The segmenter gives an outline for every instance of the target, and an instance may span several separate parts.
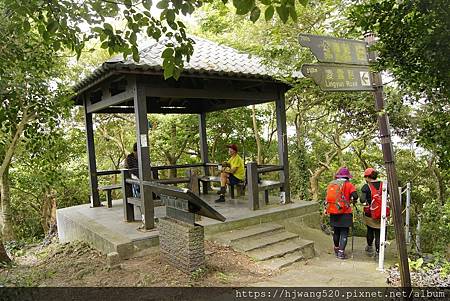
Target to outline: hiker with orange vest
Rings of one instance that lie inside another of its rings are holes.
[[[356,203],[358,196],[355,186],[349,181],[352,177],[348,168],[342,166],[335,175],[335,180],[329,183],[327,189],[325,213],[330,216],[330,223],[333,228],[333,233],[334,251],[338,259],[346,259],[345,250],[347,243],[349,228],[353,225],[352,203]]]
[[[364,204],[363,216],[363,220],[367,227],[367,233],[366,235],[367,245],[365,249],[370,257],[373,253],[373,242],[375,239],[375,257],[379,254],[380,240],[381,205],[382,187],[382,182],[377,179],[379,173],[373,168],[369,167],[364,172],[364,178],[366,182],[361,189],[361,195],[360,202]],[[388,207],[385,215],[389,216],[390,211]]]

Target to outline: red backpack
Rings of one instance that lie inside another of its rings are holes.
[[[382,182],[380,182],[380,186],[378,190],[376,189],[372,183],[369,183],[368,185],[370,189],[371,193],[372,199],[369,210],[370,210],[370,216],[374,219],[381,219],[382,199]],[[386,217],[390,217],[390,208],[386,206]]]
[[[346,200],[343,192],[346,182],[335,180],[329,184],[327,188],[326,199],[326,203],[327,207],[326,210],[328,214],[340,214],[351,213],[352,209],[349,200]]]

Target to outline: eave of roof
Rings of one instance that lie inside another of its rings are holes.
[[[184,70],[180,76],[204,75],[208,77],[212,76],[221,77],[243,79],[251,79],[280,82],[272,77],[275,73],[262,64],[262,60],[259,57],[241,52],[228,46],[220,45],[214,42],[196,37],[191,37],[195,40],[194,49],[194,53],[189,62],[185,62]],[[78,93],[82,92],[101,78],[111,72],[134,72],[138,73],[153,72],[163,74],[161,53],[165,48],[165,41],[153,42],[139,51],[141,59],[139,63],[130,58],[125,59],[121,56],[114,57],[105,62],[91,74],[82,80],[74,86],[74,90]]]

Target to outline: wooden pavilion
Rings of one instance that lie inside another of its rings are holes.
[[[276,107],[278,148],[280,171],[280,179],[284,184],[283,190],[288,203],[290,199],[285,103],[284,93],[291,87],[273,78],[270,70],[262,64],[259,58],[201,38],[195,37],[194,53],[189,62],[185,63],[184,70],[178,80],[170,79],[164,80],[161,55],[165,47],[165,41],[154,42],[140,50],[140,62],[138,63],[131,59],[124,60],[121,55],[105,62],[89,76],[76,85],[76,104],[84,107],[91,197],[91,207],[101,207],[98,186],[99,171],[96,166],[93,123],[93,114],[120,113],[128,113],[135,114],[136,122],[136,140],[138,145],[139,177],[141,184],[141,197],[146,229],[154,229],[154,206],[151,189],[141,183],[152,180],[151,161],[149,155],[148,124],[147,113],[156,113],[199,114],[200,147],[202,163],[206,169],[209,162],[206,132],[206,116],[210,112],[275,101]]]

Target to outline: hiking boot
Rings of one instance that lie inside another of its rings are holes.
[[[367,245],[365,249],[365,250],[370,256],[373,252],[373,246]]]
[[[341,259],[343,260],[348,258],[346,256],[344,250],[338,250],[337,258],[340,259]]]
[[[216,193],[219,195],[224,195],[226,192],[226,187],[220,187],[220,190]]]
[[[218,199],[215,200],[216,203],[220,203],[225,202],[225,198],[223,194],[221,194]]]
[[[334,252],[337,258],[338,255],[339,247],[334,247]]]

